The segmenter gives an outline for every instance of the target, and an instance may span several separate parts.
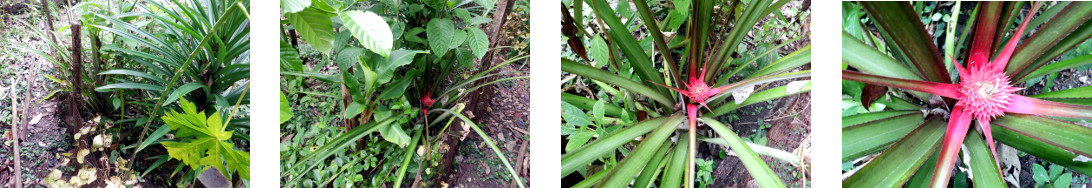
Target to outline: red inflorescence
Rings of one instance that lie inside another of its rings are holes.
[[[973,66],[968,69],[958,68],[960,76],[959,88],[958,92],[963,95],[958,99],[958,105],[964,105],[966,111],[972,114],[975,119],[984,120],[988,120],[998,116],[1003,116],[1006,108],[1012,98],[1017,94],[1013,93],[1023,88],[1012,87],[1008,78],[1003,71],[1003,67],[991,64],[983,66]]]

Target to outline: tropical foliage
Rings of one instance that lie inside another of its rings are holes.
[[[489,39],[479,27],[491,20],[495,2],[488,0],[452,2],[446,1],[405,2],[397,1],[326,1],[282,0],[281,61],[282,87],[281,113],[282,129],[281,159],[282,184],[289,187],[341,187],[353,185],[373,186],[390,185],[399,187],[408,180],[419,180],[437,175],[434,169],[440,156],[432,153],[451,152],[441,148],[438,141],[453,126],[465,125],[483,138],[506,167],[505,172],[520,186],[525,186],[505,156],[481,129],[461,112],[466,106],[461,100],[476,89],[495,83],[528,77],[507,77],[476,85],[479,80],[505,75],[493,71],[514,62],[522,60],[528,56],[514,57],[502,63],[473,70],[474,64],[490,50]],[[322,112],[298,111],[321,107]],[[426,182],[412,181],[423,186],[436,186]]]
[[[57,98],[76,102],[64,104],[66,124],[76,143],[72,157],[80,163],[70,164],[81,169],[77,172],[70,170],[56,170],[46,178],[50,186],[84,186],[129,185],[145,182],[163,186],[191,186],[199,183],[198,177],[215,166],[214,176],[222,176],[228,182],[200,182],[206,185],[245,186],[249,184],[249,98],[246,94],[249,87],[249,0],[219,1],[130,1],[92,0],[73,5],[55,4],[43,6],[45,14],[67,16],[72,22],[53,28],[52,16],[41,18],[50,28],[29,31],[45,43],[46,50],[24,44],[4,45],[35,54],[51,63],[55,69],[51,74],[41,75],[60,87],[36,103]],[[28,27],[37,28],[24,20],[17,20]],[[85,162],[101,160],[112,164]]]
[[[933,187],[946,187],[956,166],[969,168],[976,187],[1004,187],[996,147],[1008,146],[1083,174],[1090,173],[1088,144],[1092,142],[1092,128],[1073,123],[1092,118],[1092,107],[1088,101],[1087,86],[1055,91],[1036,92],[1029,90],[1039,81],[1030,81],[1071,69],[1087,71],[1089,62],[1082,57],[1057,60],[1059,56],[1092,37],[1087,22],[1092,9],[1092,4],[1081,2],[1042,3],[1012,2],[955,3],[950,16],[941,16],[938,11],[930,17],[921,17],[927,7],[937,7],[933,2],[848,2],[843,4],[847,28],[843,33],[843,100],[845,105],[859,107],[843,113],[842,161],[849,162],[864,157],[872,161],[851,173],[843,184],[852,187],[883,187],[929,185]],[[944,22],[943,30],[931,30],[930,22]],[[973,10],[964,23],[959,14],[967,15],[967,10]],[[967,46],[969,52],[959,55],[962,46]],[[941,50],[935,43],[945,45]],[[974,124],[979,131],[970,130]]]
[[[788,1],[720,1],[704,0],[664,2],[632,1],[635,13],[628,1],[618,1],[615,8],[606,0],[564,1],[562,29],[570,55],[561,59],[564,87],[574,91],[562,93],[562,136],[567,138],[561,162],[561,177],[570,176],[574,173],[584,178],[574,187],[649,187],[658,180],[661,187],[697,186],[695,179],[708,183],[707,178],[696,178],[696,156],[698,140],[699,121],[714,131],[717,137],[700,140],[729,146],[761,187],[785,187],[784,183],[758,155],[767,155],[807,169],[806,164],[799,155],[808,155],[799,150],[795,154],[744,141],[722,118],[743,106],[760,103],[810,91],[809,71],[810,45],[783,54],[780,49],[804,36],[799,33],[766,32],[752,29],[761,20],[787,27],[800,27],[778,12]],[[760,53],[749,52],[749,41],[769,48]],[[790,16],[807,17],[800,9]],[[665,16],[653,13],[667,13],[665,20],[655,20]],[[576,95],[580,90],[586,90],[586,96]],[[640,136],[639,142],[629,144]],[[676,132],[678,128],[689,132]]]

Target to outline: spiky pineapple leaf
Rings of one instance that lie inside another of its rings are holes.
[[[161,118],[174,133],[175,137],[181,140],[180,142],[163,142],[162,144],[168,151],[169,156],[181,161],[191,168],[197,170],[203,170],[210,166],[216,167],[227,177],[231,177],[233,171],[237,171],[242,178],[249,180],[249,152],[235,150],[233,144],[229,140],[234,132],[225,130],[219,111],[206,118],[205,112],[197,112],[194,104],[182,98],[181,103],[183,114],[173,110]]]

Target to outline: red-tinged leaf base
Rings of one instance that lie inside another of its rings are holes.
[[[941,144],[941,149],[932,180],[932,187],[946,187],[959,152],[963,141],[969,128],[970,123],[972,119],[972,114],[965,111],[963,106],[957,105],[954,109],[951,116],[944,139]]]

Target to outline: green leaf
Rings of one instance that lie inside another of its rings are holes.
[[[404,132],[400,124],[390,124],[385,127],[380,128],[379,131],[381,135],[385,140],[401,147],[406,147],[410,140],[410,136]]]
[[[932,38],[921,23],[918,15],[911,7],[909,2],[860,2],[860,3],[869,16],[878,27],[887,32],[892,39],[891,43],[896,44],[899,48],[909,59],[919,72],[925,79],[935,82],[950,82],[948,73],[943,64],[942,56],[934,43],[930,40],[921,40]]]
[[[604,119],[605,114],[605,102],[601,100],[597,102],[596,102],[594,106],[593,105],[593,110],[592,114],[596,117],[595,121],[601,124],[606,124],[606,123]]]
[[[165,83],[166,81],[161,78],[153,76],[147,73],[128,69],[113,69],[115,70],[110,70],[99,73],[99,75],[126,75],[135,76],[152,80],[158,83]],[[46,77],[59,83],[65,83],[49,75],[43,75]]]
[[[563,58],[561,64],[562,71],[571,73],[586,77],[587,78],[597,80],[624,88],[647,97],[667,106],[674,106],[674,102],[667,96],[653,89],[629,79],[586,65],[577,63]]]
[[[474,2],[482,6],[483,7],[485,12],[487,12],[493,9],[495,5],[495,0],[474,0]]]
[[[1038,164],[1032,164],[1033,178],[1036,182],[1048,182],[1050,181],[1050,177],[1049,177],[1047,172],[1044,167]]]
[[[881,154],[852,175],[843,182],[843,186],[848,187],[898,187],[905,183],[910,177],[939,146],[941,140],[944,136],[946,124],[941,118],[932,118],[905,137],[887,149]]]
[[[575,171],[579,168],[607,154],[612,152],[622,145],[631,141],[638,136],[644,135],[649,132],[658,127],[665,126],[669,126],[673,127],[679,125],[685,118],[681,115],[675,115],[668,117],[664,117],[649,119],[635,124],[600,138],[577,150],[564,154],[561,158],[561,176],[563,177]]]
[[[185,113],[179,113],[173,110],[161,118],[169,126],[170,130],[175,131],[175,138],[180,139],[180,142],[161,142],[171,157],[181,161],[192,169],[202,169],[206,166],[213,166],[220,170],[225,177],[232,177],[232,172],[237,171],[243,179],[249,179],[249,153],[236,150],[230,140],[233,131],[225,131],[219,112],[214,113],[206,119],[205,112],[196,113],[195,105],[182,98],[181,106]]]
[[[602,187],[613,188],[619,188],[628,186],[634,180],[636,175],[649,163],[654,153],[659,149],[661,145],[665,144],[669,137],[674,131],[676,126],[673,123],[657,127],[652,133],[646,135],[639,145],[621,161],[615,167],[600,184]]]
[[[483,57],[487,51],[489,46],[489,40],[487,36],[483,31],[478,28],[474,27],[470,27],[468,30],[468,41],[469,45],[475,56],[479,59]]]
[[[293,115],[293,113],[290,107],[290,104],[287,99],[287,98],[282,91],[280,98],[280,124],[282,124],[289,120],[290,120]]]
[[[566,152],[578,149],[584,146],[592,137],[595,133],[596,132],[587,131],[586,131],[571,135],[567,138],[569,140],[565,147]]]
[[[428,40],[429,46],[432,51],[432,53],[438,57],[443,57],[450,48],[450,45],[453,41],[452,37],[455,35],[455,31],[454,26],[451,20],[443,18],[432,18],[427,24],[426,31],[426,35]]]
[[[610,63],[610,54],[609,52],[610,48],[606,42],[603,38],[599,36],[595,36],[591,42],[589,55],[600,65]]]
[[[453,35],[453,39],[451,43],[449,43],[449,49],[454,49],[460,46],[466,41],[468,32],[461,30],[454,30],[455,35]]]
[[[408,86],[411,84],[414,77],[414,73],[409,75],[405,76],[394,85],[385,87],[386,90],[383,91],[380,96],[380,99],[386,100],[389,99],[393,99],[402,95]]]
[[[388,57],[393,47],[393,35],[390,27],[384,19],[378,15],[372,12],[364,12],[355,10],[340,13],[340,17],[345,26],[360,43],[363,47],[384,57]]]
[[[978,132],[979,131],[968,131],[967,139],[963,141],[965,152],[963,153],[970,157],[963,160],[969,160],[973,180],[974,187],[1005,187],[1005,183],[1001,176],[1001,172],[998,168],[996,161],[989,147],[985,141]]]
[[[1092,128],[1052,119],[1046,117],[1013,113],[1009,113],[1004,116],[991,121],[991,125],[998,125],[1006,129],[1011,130],[1036,139],[1037,140],[1059,147],[1084,156],[1092,156],[1092,148],[1086,146],[1092,145]]]
[[[303,39],[318,51],[323,53],[327,53],[332,49],[334,40],[335,38],[333,30],[333,25],[330,19],[331,16],[326,12],[312,8],[307,8],[300,12],[284,14],[288,21],[295,29],[299,33],[301,38]]]
[[[757,183],[762,187],[785,187],[785,186],[775,173],[768,166],[751,148],[747,146],[741,138],[722,124],[713,118],[703,117],[702,121],[720,135],[721,135],[730,147],[737,155],[745,167]]]
[[[290,70],[298,71],[303,72],[303,63],[299,56],[300,56],[295,48],[294,48],[287,42],[281,39],[280,44],[280,61],[282,68]]]
[[[1056,164],[1051,164],[1050,168],[1048,171],[1049,177],[1053,178],[1057,178],[1063,172],[1063,168],[1060,166]]]
[[[206,86],[201,83],[195,82],[191,82],[178,87],[178,88],[173,91],[169,96],[166,101],[163,102],[163,105],[167,105],[172,103],[176,100],[177,100],[181,97],[199,88],[205,87]]]
[[[1072,173],[1068,172],[1063,174],[1054,181],[1054,187],[1057,188],[1070,188],[1072,183],[1072,179],[1073,177]]]
[[[881,151],[900,139],[904,138],[908,134],[924,121],[923,116],[919,113],[908,113],[865,123],[850,126],[842,128],[842,162],[847,162],[857,158]],[[883,112],[877,112],[846,117],[845,119],[851,119],[860,116],[870,116],[874,114],[885,113]]]
[[[1063,166],[1070,170],[1086,174],[1092,174],[1092,161],[1088,161],[1080,160],[1083,156],[1075,153],[1043,142],[1017,132],[1011,131],[991,122],[991,130],[995,140],[1010,146],[1014,148],[1049,162]]]
[[[363,104],[354,101],[348,105],[343,113],[342,117],[347,119],[350,118],[354,117],[359,114],[364,110]]]
[[[423,53],[427,53],[427,51],[399,49],[392,52],[388,60],[385,62],[377,66],[376,72],[378,75],[378,83],[382,84],[389,82],[395,73],[397,68],[408,64],[412,62],[416,54]]]
[[[140,83],[114,83],[116,84],[111,84],[95,88],[95,91],[104,92],[109,91],[112,89],[139,89],[146,90],[154,92],[160,92],[164,91],[164,87],[162,86],[153,85]]]
[[[566,102],[561,102],[562,116],[565,121],[568,125],[579,126],[591,125],[593,124],[586,113],[573,105]]]
[[[282,9],[282,13],[295,13],[301,11],[305,8],[309,7],[312,3],[311,0],[280,0],[280,4]]]
[[[167,133],[171,130],[170,129],[169,126],[160,126],[160,128],[159,128],[143,141],[141,143],[137,149],[135,150],[138,152],[142,150],[148,146],[153,144],[161,138]]]

